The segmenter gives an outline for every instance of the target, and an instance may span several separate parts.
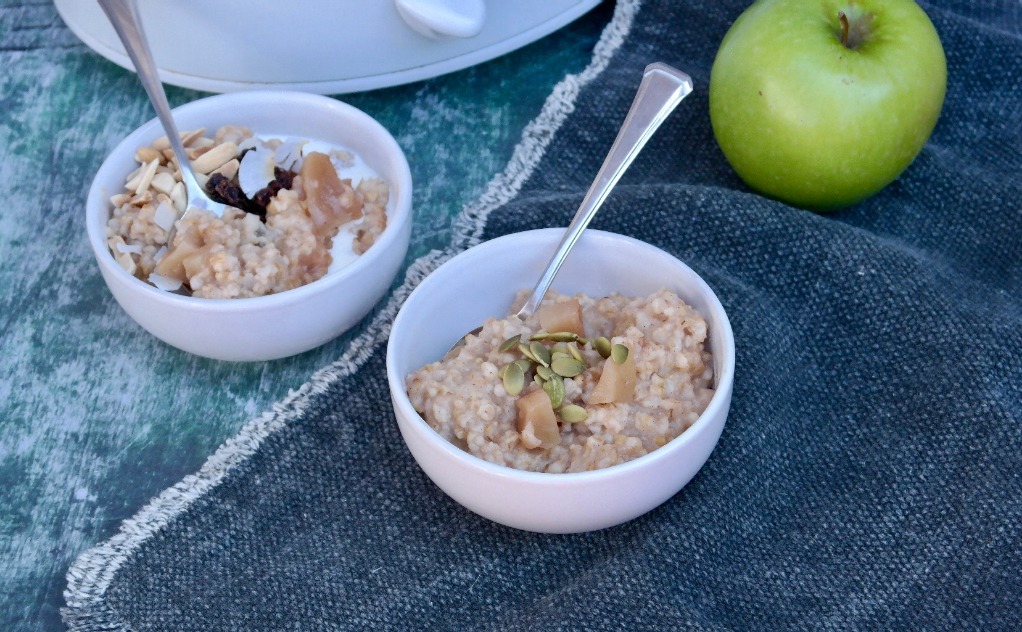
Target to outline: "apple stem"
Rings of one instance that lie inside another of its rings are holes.
[[[843,11],[838,11],[838,18],[841,26],[840,41],[845,47],[852,48],[849,44],[849,36],[850,26],[847,14]]]
[[[853,6],[851,11],[852,15],[843,10],[838,12],[838,19],[840,23],[840,31],[839,38],[842,45],[849,49],[854,50],[864,43],[869,37],[871,30],[871,23],[873,19],[873,14],[868,12],[864,13],[856,10]]]

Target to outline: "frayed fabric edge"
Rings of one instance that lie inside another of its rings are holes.
[[[119,569],[139,547],[222,481],[231,470],[254,454],[265,439],[303,415],[313,397],[326,391],[332,385],[356,372],[389,337],[391,324],[404,300],[425,277],[453,256],[479,243],[490,214],[516,197],[539,163],[559,128],[573,111],[580,91],[602,73],[625,40],[641,4],[641,0],[619,0],[611,20],[600,36],[587,67],[578,75],[566,75],[554,88],[537,117],[527,125],[506,167],[490,181],[478,199],[465,206],[453,223],[451,243],[444,251],[431,251],[411,264],[402,283],[391,295],[384,307],[375,314],[364,332],[351,342],[340,359],[315,373],[303,386],[248,423],[214,452],[198,471],[160,493],[129,519],[123,520],[117,535],[81,553],[66,574],[65,606],[60,612],[70,632],[130,630],[131,625],[103,601],[107,590]]]

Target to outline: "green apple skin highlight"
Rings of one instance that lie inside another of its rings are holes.
[[[947,77],[946,60],[940,40],[929,18],[913,0],[758,0],[739,16],[725,36],[713,64],[709,90],[710,117],[717,142],[732,167],[750,187],[766,195],[802,207],[825,211],[849,206],[876,193],[903,172],[916,157],[934,129],[943,104]],[[849,33],[854,49],[842,43],[842,32]]]

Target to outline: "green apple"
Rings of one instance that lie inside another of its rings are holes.
[[[946,62],[941,42],[929,18],[913,0],[758,0],[739,16],[724,37],[712,67],[709,91],[710,116],[715,138],[732,167],[751,189],[801,207],[823,210],[845,207],[871,196],[899,176],[916,157],[933,130],[941,110],[946,88]]]

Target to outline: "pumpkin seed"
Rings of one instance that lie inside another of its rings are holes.
[[[527,358],[535,362],[539,362],[533,353],[531,349],[531,345],[523,342],[518,345],[519,351]]]
[[[540,364],[546,366],[550,366],[551,356],[551,352],[546,346],[539,342],[532,342],[530,345],[530,350],[534,359]]]
[[[556,375],[552,375],[550,380],[543,383],[543,389],[547,394],[551,402],[552,408],[557,409],[562,405],[565,397],[565,386],[562,378]]]
[[[574,358],[585,365],[586,363],[585,359],[580,350],[576,345],[572,344],[567,345],[569,354]]]
[[[520,366],[516,361],[505,365],[506,369],[502,379],[505,390],[509,395],[516,396],[522,391],[525,385],[525,375]]]
[[[536,373],[539,378],[543,381],[547,381],[551,379],[554,374],[553,370],[545,366],[540,365],[536,367]]]
[[[621,344],[614,344],[611,353],[611,357],[616,364],[623,364],[627,359],[629,352],[628,348]]]
[[[571,342],[575,341],[579,338],[578,335],[573,332],[542,332],[540,333],[534,334],[529,338],[532,340],[549,340],[555,342]]]
[[[596,338],[593,342],[593,347],[603,359],[610,357],[612,349],[611,343],[609,339],[603,336]]]
[[[521,341],[521,335],[516,335],[509,338],[503,342],[500,346],[498,350],[501,353],[508,352],[517,346]]]
[[[567,357],[559,357],[552,362],[551,367],[555,373],[563,377],[571,378],[581,374],[585,369],[585,365],[576,359],[569,356]]]
[[[532,368],[533,364],[530,360],[526,359],[520,359],[513,362],[513,364],[518,364],[524,374],[527,374],[531,368]]]
[[[561,420],[567,423],[577,423],[585,421],[588,417],[588,413],[583,407],[572,404],[568,404],[561,407],[558,411]]]

